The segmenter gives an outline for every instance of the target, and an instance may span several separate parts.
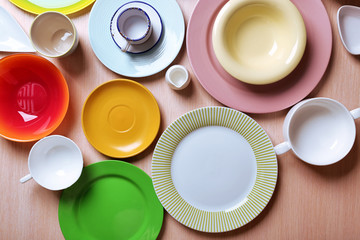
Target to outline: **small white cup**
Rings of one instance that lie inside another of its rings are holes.
[[[50,190],[61,190],[69,187],[77,181],[81,174],[83,167],[83,159],[81,151],[73,141],[63,136],[57,135],[52,135],[39,140],[32,148],[28,157],[28,167],[30,172],[31,173],[20,179],[20,183],[24,183],[32,178],[40,185]]]
[[[117,24],[118,30],[120,34],[127,42],[127,46],[120,46],[122,51],[125,52],[128,50],[131,44],[141,44],[146,42],[150,38],[152,31],[152,25],[149,17],[147,13],[143,9],[136,7],[130,7],[121,12],[117,20]]]
[[[56,12],[45,12],[37,16],[33,21],[30,31],[30,37],[33,45],[36,50],[41,54],[47,57],[62,57],[70,55],[76,48],[78,46],[79,38],[76,28],[72,20],[62,13]]]
[[[181,65],[172,65],[167,71],[165,77],[166,82],[168,83],[171,88],[175,90],[179,90],[183,89],[188,86],[190,82],[190,78],[188,70],[183,66]]]
[[[354,119],[360,118],[360,108],[350,111],[343,105],[335,100],[328,98],[312,98],[301,102],[295,105],[288,113],[285,119],[283,127],[283,133],[286,141],[274,147],[277,155],[283,154],[291,149],[295,153],[297,157],[306,162],[313,165],[329,165],[337,162],[346,156],[349,152],[354,144],[356,133],[356,129]]]

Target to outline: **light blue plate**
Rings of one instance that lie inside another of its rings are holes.
[[[97,0],[94,5],[90,14],[89,25],[89,36],[91,45],[95,54],[104,65],[111,70],[121,75],[129,77],[146,77],[158,73],[168,66],[175,59],[181,48],[183,43],[185,32],[185,27],[183,15],[179,6],[175,0],[145,0],[141,1],[153,6],[157,10],[161,17],[163,25],[163,33],[161,38],[157,44],[150,50],[146,52],[137,54],[126,53],[122,52],[118,46],[114,42],[111,36],[110,29],[110,25],[111,19],[118,8],[126,3],[132,1],[126,0],[119,0],[115,1],[107,0]]]

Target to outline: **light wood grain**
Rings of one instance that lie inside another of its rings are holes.
[[[360,239],[360,185],[359,142],[360,130],[358,130],[354,148],[346,158],[334,165],[326,167],[314,167],[299,161],[291,152],[278,157],[279,177],[275,192],[270,202],[263,212],[253,221],[241,228],[227,233],[213,234],[198,232],[185,227],[166,213],[162,230],[158,239]],[[58,203],[61,192],[52,192],[41,187],[33,181],[23,184],[19,184],[19,178],[28,173],[27,162],[27,154],[34,143],[18,143],[0,139],[0,239],[63,239],[58,220]],[[86,97],[96,86],[109,80],[122,77],[105,68],[92,52],[88,37],[88,20],[91,6],[71,16],[80,34],[80,44],[76,52],[65,59],[50,59],[62,72],[67,80],[70,91],[70,107],[65,119],[61,125],[54,133],[64,135],[74,140],[83,151],[85,166],[108,158],[99,153],[87,142],[81,127],[81,110]],[[357,0],[323,0],[331,21],[334,42],[331,60],[327,71],[319,85],[308,97],[324,96],[336,99],[350,109],[360,107],[360,57],[351,56],[342,45],[337,31],[336,12],[341,5],[347,4],[360,6]],[[159,104],[162,116],[161,128],[159,134],[175,119],[189,110],[204,106],[221,105],[204,90],[192,73],[186,53],[185,44],[173,64],[183,64],[190,70],[193,81],[187,89],[176,93],[166,85],[164,78],[165,70],[151,77],[136,79],[153,93]],[[282,141],[282,123],[288,109],[279,112],[268,114],[250,114],[267,132],[275,145]],[[0,0],[0,4],[15,17],[27,33],[34,15],[24,12],[5,0]],[[156,140],[145,152],[125,160],[150,173],[152,155]],[[187,24],[197,0],[178,0]],[[0,52],[0,58],[9,54]],[[360,129],[359,120],[355,124]]]

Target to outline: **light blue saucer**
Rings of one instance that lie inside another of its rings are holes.
[[[129,77],[146,77],[157,73],[161,71],[171,64],[178,54],[182,46],[185,33],[185,27],[183,15],[179,6],[175,0],[168,0],[164,1],[154,0],[141,0],[152,6],[160,15],[163,25],[163,33],[161,38],[157,44],[150,50],[139,54],[124,53],[114,42],[108,27],[115,12],[123,5],[132,1],[126,0],[119,0],[115,1],[103,0],[97,0],[94,5],[90,14],[89,25],[89,36],[91,45],[95,54],[104,65],[111,70],[121,75]]]

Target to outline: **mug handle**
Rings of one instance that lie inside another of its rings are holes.
[[[276,155],[280,155],[285,153],[291,149],[290,144],[288,142],[285,142],[281,143],[275,146],[274,148]]]
[[[22,183],[24,183],[30,180],[31,178],[32,180],[32,178],[31,174],[27,174],[27,175],[21,178],[20,181]]]
[[[127,41],[127,46],[126,44],[125,48],[121,48],[122,53],[123,52],[127,52],[131,44],[128,42]]]
[[[351,111],[350,112],[350,113],[354,119],[356,119],[360,118],[360,108],[356,108],[358,109],[355,109]]]

